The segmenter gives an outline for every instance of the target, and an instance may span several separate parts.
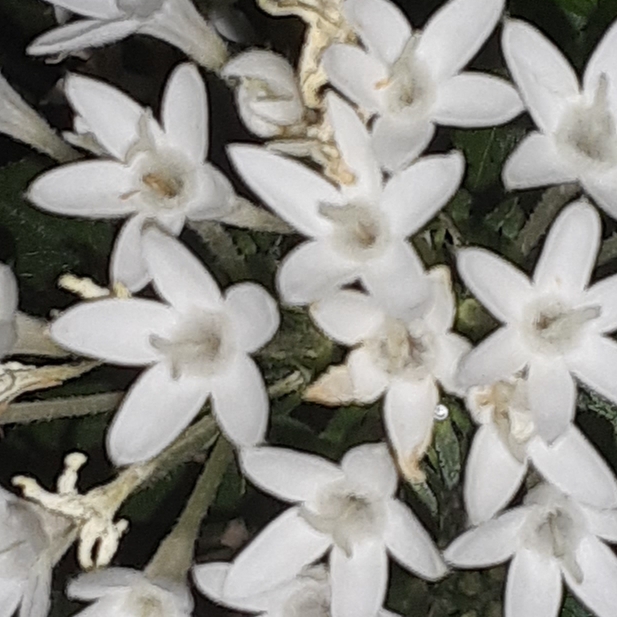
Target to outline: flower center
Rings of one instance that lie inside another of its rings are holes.
[[[317,530],[331,535],[335,544],[344,551],[347,555],[351,555],[354,545],[368,539],[372,539],[381,535],[385,524],[385,513],[382,503],[372,500],[369,496],[358,494],[343,482],[337,482],[325,487],[318,497],[315,512],[306,508],[302,510],[304,518]]]
[[[211,375],[219,372],[231,353],[228,337],[226,333],[227,328],[223,315],[216,313],[208,313],[204,311],[188,317],[168,338],[157,335],[151,335],[150,342],[153,347],[166,357],[170,365],[173,378],[177,379],[180,375],[199,376]]]
[[[331,617],[330,608],[331,604],[330,589],[327,581],[320,582],[306,577],[307,582],[290,596],[283,607],[282,617]]]
[[[335,247],[349,258],[359,261],[363,261],[375,257],[383,251],[389,236],[387,225],[378,212],[366,206],[355,204],[349,204],[341,206],[322,204],[319,209],[319,213],[334,224],[333,238]]]
[[[164,0],[116,0],[116,4],[119,10],[125,12],[127,16],[131,16],[143,18],[147,18],[148,17],[161,8]]]
[[[615,125],[615,120],[608,104],[608,78],[603,74],[600,78],[593,101],[589,104],[578,104],[568,111],[564,116],[556,133],[556,139],[568,147],[571,153],[575,163],[604,167],[617,165],[617,133]]]

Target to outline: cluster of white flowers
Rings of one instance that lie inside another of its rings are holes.
[[[317,327],[336,343],[351,348],[343,364],[321,377],[332,402],[374,403],[382,397],[387,442],[354,446],[337,464],[312,454],[268,445],[269,396],[261,371],[252,357],[275,336],[280,322],[278,303],[261,285],[246,281],[221,290],[203,263],[178,238],[186,223],[226,222],[244,206],[256,217],[262,210],[239,199],[229,179],[209,161],[208,95],[197,65],[185,62],[172,70],[162,97],[160,119],[112,85],[73,73],[64,80],[64,93],[74,113],[74,131],[64,137],[84,154],[73,150],[3,82],[0,129],[64,162],[35,178],[26,194],[35,207],[64,216],[126,220],[110,257],[109,297],[86,300],[58,315],[49,328],[54,343],[74,354],[118,365],[145,368],[125,396],[107,433],[107,453],[115,465],[143,471],[208,408],[225,438],[235,447],[242,472],[255,486],[293,505],[267,526],[231,563],[208,563],[192,569],[199,589],[216,602],[240,611],[280,616],[387,617],[388,556],[426,582],[442,579],[451,567],[482,568],[512,559],[505,592],[505,617],[556,617],[562,598],[562,581],[597,617],[613,617],[617,603],[617,558],[604,542],[617,542],[617,478],[575,423],[577,381],[617,404],[617,344],[609,335],[617,329],[617,274],[590,285],[601,239],[601,218],[593,204],[617,218],[617,23],[609,29],[588,62],[581,82],[557,48],[529,23],[505,18],[501,46],[512,80],[465,69],[504,16],[505,0],[449,0],[417,31],[390,0],[342,0],[332,3],[341,36],[324,33],[311,59],[321,75],[317,84],[272,51],[249,50],[232,57],[210,21],[203,18],[189,0],[47,0],[70,13],[70,21],[36,39],[27,50],[33,55],[66,54],[113,42],[134,33],[151,34],[179,48],[193,61],[218,73],[234,89],[239,117],[265,145],[231,144],[226,151],[238,175],[271,213],[306,239],[282,259],[275,281],[280,304],[306,308]],[[456,299],[448,267],[427,268],[409,240],[441,211],[459,189],[466,169],[462,153],[426,154],[437,126],[488,127],[506,123],[526,110],[538,127],[515,148],[502,173],[508,190],[579,181],[587,197],[566,206],[551,227],[531,279],[505,259],[482,248],[460,248],[456,255],[457,271],[465,286],[503,325],[475,347],[455,331]],[[126,526],[98,508],[100,494],[77,495],[74,476],[81,461],[67,466],[54,495],[23,479],[15,479],[31,502],[0,493],[0,615],[46,617],[52,568],[75,539],[111,538],[110,550],[91,563],[106,567]],[[442,391],[464,399],[477,428],[466,465],[464,499],[470,528],[442,553],[408,506],[396,497],[399,480],[419,481]],[[186,575],[103,567],[70,582],[68,596],[93,603],[82,617],[182,617],[193,611]],[[0,273],[0,355],[9,356],[16,339],[17,284],[4,265]],[[535,471],[522,504],[503,512],[519,491],[531,466]],[[161,300],[132,297],[150,284]],[[98,512],[96,531],[87,511]]]

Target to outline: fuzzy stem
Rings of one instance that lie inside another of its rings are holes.
[[[172,531],[162,542],[145,570],[146,575],[152,580],[162,579],[169,581],[184,581],[193,559],[194,545],[199,533],[201,523],[215,499],[226,470],[233,457],[233,449],[225,438],[219,437],[184,509],[178,521]]]

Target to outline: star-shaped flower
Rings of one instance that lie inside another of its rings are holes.
[[[466,509],[471,522],[476,524],[491,518],[512,499],[520,487],[530,464],[548,481],[579,501],[600,508],[617,508],[617,482],[613,473],[594,447],[573,424],[553,444],[548,445],[537,435],[529,408],[526,380],[517,377],[506,381],[501,381],[489,386],[471,388],[467,396],[467,406],[472,416],[480,425],[473,439],[466,465],[464,492]]]
[[[456,387],[455,378],[459,360],[472,347],[467,341],[451,331],[455,310],[449,270],[444,267],[436,267],[427,275],[432,300],[422,313],[409,317],[393,314],[378,299],[354,290],[343,290],[311,306],[311,315],[325,333],[339,343],[356,347],[348,356],[346,362],[353,386],[355,399],[362,402],[373,402],[385,393],[384,409],[385,423],[389,438],[397,454],[399,465],[407,477],[412,477],[417,471],[417,464],[431,441],[434,411],[439,399],[438,383],[448,391],[463,395]]]
[[[211,24],[204,20],[190,0],[46,0],[58,8],[67,9],[86,18],[66,24],[45,33],[33,41],[27,49],[28,54],[36,55],[62,54],[113,43],[136,33],[149,35],[160,39],[178,48],[204,67],[215,70],[219,69],[227,59],[227,48]]]
[[[462,385],[490,385],[525,369],[527,373],[529,406],[536,431],[545,441],[552,442],[567,430],[575,414],[576,378],[609,399],[617,402],[617,382],[613,371],[617,364],[617,344],[605,335],[617,329],[617,276],[612,276],[588,288],[601,237],[601,223],[597,211],[585,201],[578,201],[567,207],[555,222],[548,236],[531,280],[508,262],[484,249],[462,249],[458,257],[459,272],[467,285],[495,317],[507,324],[491,335],[462,360],[460,378]]]
[[[150,112],[116,89],[97,80],[77,75],[67,77],[66,93],[78,116],[80,125],[85,124],[113,160],[89,160],[56,168],[39,176],[29,187],[28,198],[40,208],[60,214],[90,218],[130,217],[118,236],[112,257],[111,277],[135,292],[146,285],[149,279],[141,253],[141,235],[144,222],[151,219],[175,235],[180,232],[187,218],[193,220],[212,219],[227,213],[232,209],[233,190],[228,180],[220,171],[204,161],[208,147],[208,113],[205,87],[196,66],[184,64],[175,69],[169,79],[163,98],[161,125],[153,119]]]
[[[397,6],[387,0],[345,0],[344,13],[364,43],[366,52],[356,46],[337,44],[326,50],[323,56],[323,65],[331,83],[357,105],[377,117],[373,130],[373,142],[377,156],[384,167],[390,170],[400,169],[420,155],[432,139],[436,124],[466,127],[491,126],[507,122],[523,111],[523,106],[514,88],[503,79],[479,72],[461,72],[479,50],[495,27],[503,11],[504,0],[451,0],[433,15],[422,32],[413,32],[406,18]]]
[[[222,296],[216,283],[197,258],[178,241],[151,227],[144,234],[144,254],[156,289],[168,304],[143,299],[106,299],[80,304],[61,315],[51,326],[52,338],[74,352],[122,365],[149,366],[129,391],[108,432],[108,449],[111,459],[119,465],[148,460],[173,441],[200,411],[209,396],[212,401],[212,409],[222,429],[231,440],[241,445],[253,445],[263,440],[268,418],[268,398],[260,371],[249,355],[269,341],[278,327],[279,315],[275,302],[263,288],[252,283],[234,285]]]
[[[349,182],[337,187],[316,172],[297,162],[257,146],[233,145],[229,150],[231,159],[245,181],[263,202],[310,240],[297,247],[284,261],[278,273],[278,288],[283,299],[290,304],[304,304],[323,298],[336,289],[359,279],[368,290],[385,298],[400,295],[395,288],[402,286],[420,297],[424,271],[421,261],[407,240],[437,213],[457,190],[464,171],[464,158],[457,152],[423,158],[404,171],[394,176],[384,185],[381,172],[372,152],[369,136],[363,124],[351,107],[331,93],[328,97],[328,114],[343,161],[348,169]]]
[[[617,217],[617,66],[614,59],[617,52],[617,22],[612,26],[603,37],[587,64],[581,84],[574,70],[558,49],[533,26],[519,20],[509,20],[503,28],[503,50],[511,74],[519,88],[527,109],[538,128],[524,139],[506,162],[503,172],[504,184],[511,189],[524,188],[578,181],[592,198],[613,217]]]
[[[562,577],[573,593],[598,617],[613,617],[617,603],[617,559],[612,551],[602,540],[617,542],[617,510],[597,510],[578,504],[549,485],[542,484],[534,488],[524,500],[524,505],[509,511],[465,533],[453,542],[444,553],[446,560],[457,567],[468,568],[489,567],[512,559],[507,576],[505,596],[505,617],[557,617],[562,599]]]
[[[120,567],[100,570],[80,575],[69,583],[67,590],[68,598],[86,601],[96,601],[92,605],[75,615],[75,617],[145,617],[191,617],[193,608],[193,600],[187,587],[178,584],[166,585],[161,581],[151,581],[141,572],[133,569]]]
[[[398,480],[395,468],[385,444],[367,444],[351,449],[338,465],[316,456],[282,448],[265,447],[242,450],[241,461],[244,472],[255,484],[277,497],[296,504],[268,525],[236,558],[227,574],[222,595],[231,602],[273,589],[279,585],[294,578],[308,565],[329,551],[332,617],[374,617],[382,607],[388,580],[388,553],[404,567],[429,580],[437,580],[447,571],[438,551],[427,533],[406,505],[394,498]]]

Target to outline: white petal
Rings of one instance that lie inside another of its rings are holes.
[[[460,71],[475,55],[494,29],[503,12],[505,0],[451,0],[432,16],[424,28],[415,52],[429,65],[431,73],[439,81],[447,79]]]
[[[177,148],[196,163],[201,163],[206,157],[208,145],[208,104],[205,86],[196,66],[188,63],[181,65],[174,70],[168,80],[162,101],[162,122],[167,137],[171,145]]]
[[[518,145],[506,161],[502,173],[504,185],[509,189],[522,189],[553,184],[559,184],[577,181],[577,171],[562,159],[560,150],[552,137],[539,132],[531,132]]]
[[[576,560],[583,574],[583,580],[580,584],[574,580],[567,571],[564,571],[564,577],[571,591],[598,617],[612,617],[615,613],[615,607],[617,603],[617,587],[614,582],[617,578],[617,558],[611,549],[593,536],[590,535],[582,539],[576,551]]]
[[[601,222],[598,213],[588,202],[581,200],[570,205],[560,214],[551,227],[535,269],[533,279],[535,285],[542,290],[556,291],[570,295],[583,291],[587,286],[596,260],[601,238]]]
[[[112,461],[118,466],[146,461],[159,453],[179,435],[199,412],[205,402],[209,392],[207,380],[190,377],[173,378],[164,363],[159,363],[144,372],[132,386],[124,400],[112,423],[107,436],[107,450]]]
[[[601,310],[600,315],[593,322],[593,328],[598,332],[603,333],[609,333],[617,330],[617,274],[603,279],[588,289],[584,299],[586,304],[599,306]]]
[[[234,338],[239,348],[248,353],[256,351],[265,345],[274,335],[279,327],[280,317],[276,302],[268,292],[260,285],[253,283],[241,283],[231,287],[225,292],[224,310],[231,319]]]
[[[447,568],[433,540],[408,507],[399,501],[392,499],[387,504],[387,525],[385,535],[386,546],[393,558],[405,568],[426,580],[433,581],[443,577],[447,572]]]
[[[76,14],[103,20],[118,18],[125,14],[118,8],[116,0],[53,0],[53,6],[61,7]]]
[[[280,55],[266,50],[252,49],[235,56],[227,62],[221,72],[221,76],[225,78],[232,77],[243,77],[262,81],[269,85],[278,94],[283,94],[288,98],[297,97],[297,88],[294,70],[287,59]]]
[[[301,233],[310,237],[322,236],[331,228],[331,224],[318,211],[321,204],[342,204],[342,199],[338,190],[320,175],[302,164],[257,146],[233,145],[228,147],[229,156],[242,178],[264,203]],[[285,182],[281,182],[280,178],[285,178]]]
[[[589,335],[583,342],[580,348],[568,356],[567,361],[568,366],[575,376],[586,385],[611,401],[617,402],[617,379],[615,379],[615,368],[617,364],[617,342],[603,336]]]
[[[393,234],[405,238],[417,232],[442,209],[457,190],[462,179],[465,166],[464,158],[458,151],[447,155],[438,155],[423,157],[405,170],[394,175],[385,187],[380,206],[388,218]]]
[[[524,111],[523,103],[514,87],[505,80],[488,74],[467,72],[455,76],[440,84],[437,93],[437,100],[431,114],[433,121],[441,125],[465,127],[474,127],[493,126],[506,123]]]
[[[525,366],[529,359],[528,354],[520,340],[520,333],[512,328],[507,327],[499,329],[485,339],[462,358],[459,368],[458,381],[462,388],[474,385],[490,385],[497,381],[508,378]]]
[[[331,606],[332,617],[374,617],[384,601],[387,588],[388,572],[387,555],[384,547],[379,541],[368,541],[354,546],[350,556],[337,547],[333,548],[330,558],[330,566],[332,595]]]
[[[71,581],[67,587],[67,596],[72,599],[79,599],[87,601],[95,600],[106,595],[112,590],[117,588],[128,587],[144,579],[144,574],[131,568],[119,567],[111,567],[87,573],[81,574]]]
[[[357,344],[373,335],[381,325],[385,317],[384,313],[378,306],[373,297],[355,290],[341,290],[311,305],[311,315],[319,327],[331,338],[344,345],[351,346]]]
[[[242,449],[240,460],[244,471],[251,481],[263,490],[284,501],[297,502],[313,501],[323,486],[343,479],[343,473],[339,467],[323,458],[315,455],[284,448],[266,447]]]
[[[458,567],[467,568],[474,568],[489,567],[506,561],[511,557],[518,547],[521,530],[526,521],[528,510],[524,507],[517,507],[464,533],[452,542],[444,552],[444,557],[446,561]]]
[[[0,617],[13,617],[23,597],[23,584],[17,584],[15,580],[9,579],[0,579],[0,596],[2,603],[0,606]]]
[[[433,375],[439,382],[443,389],[450,393],[463,397],[465,395],[467,388],[460,385],[458,374],[462,359],[471,351],[472,345],[468,340],[457,334],[449,332],[442,335],[437,342],[437,349],[434,368]]]
[[[537,432],[544,441],[551,443],[566,431],[574,418],[576,399],[576,384],[562,358],[557,357],[549,358],[535,358],[530,362],[528,374],[528,388],[529,406]]]
[[[49,614],[51,599],[50,600],[52,568],[42,564],[37,564],[34,569],[30,574],[28,578],[27,584],[23,592],[23,597],[19,613],[19,617],[45,617]]]
[[[571,99],[579,94],[578,78],[569,63],[556,46],[540,33],[534,26],[518,20],[507,20],[503,29],[502,40],[503,52],[510,72],[521,92],[522,97],[532,117],[540,129],[547,134],[553,132],[559,124],[563,113],[570,103]]]
[[[397,471],[387,446],[384,442],[376,444],[365,444],[355,447],[347,452],[341,461],[341,468],[349,482],[360,487],[368,489],[374,494],[384,499],[392,496],[396,489],[398,482],[398,476]]]
[[[358,34],[370,53],[380,59],[384,64],[391,65],[399,58],[412,33],[412,29],[403,13],[394,3],[387,0],[346,0],[343,5],[346,18]]]
[[[382,174],[373,152],[370,135],[355,111],[336,94],[329,92],[326,96],[327,109],[329,122],[334,131],[334,137],[345,164],[355,176],[355,184],[345,187],[346,194],[357,194],[359,198],[371,201],[379,199],[382,186]]]
[[[297,305],[306,304],[323,299],[345,284],[350,283],[357,277],[357,266],[337,253],[326,241],[317,240],[303,243],[288,254],[278,270],[277,285],[279,293],[284,302]]]
[[[617,509],[598,509],[579,504],[583,511],[591,533],[611,543],[617,543]]]
[[[181,312],[189,311],[197,307],[209,310],[220,310],[222,301],[219,287],[200,260],[179,241],[156,228],[151,227],[144,232],[142,242],[144,256],[157,291],[164,299]]]
[[[129,168],[115,161],[97,161],[80,162],[59,167],[40,175],[29,187],[27,196],[36,206],[54,213],[87,218],[111,218],[127,216],[135,210],[129,199],[123,199],[123,195],[127,195],[133,191],[135,184],[133,174]]]
[[[613,23],[604,34],[587,63],[584,74],[583,85],[585,92],[590,94],[595,93],[600,77],[603,74],[607,76],[610,89],[615,92],[617,73],[615,72],[617,68],[617,23]]]
[[[213,411],[221,429],[231,441],[240,446],[255,446],[264,440],[268,422],[269,402],[267,393],[260,370],[251,358],[240,353],[222,373],[213,377],[212,392]]]
[[[160,303],[143,299],[103,299],[80,304],[66,311],[51,324],[51,336],[59,344],[81,355],[104,359],[108,362],[124,365],[143,365],[158,361],[161,356],[150,343],[151,335],[165,333],[174,323],[173,311]]]
[[[532,285],[526,275],[507,261],[484,249],[470,248],[457,251],[457,266],[460,274],[469,289],[496,318],[505,323],[520,319],[523,309],[534,297]]]
[[[105,21],[84,19],[76,21],[49,31],[38,37],[28,46],[27,53],[31,55],[60,54],[95,47],[99,47],[122,39],[137,31],[141,21],[134,19],[125,19],[109,21]]]
[[[617,178],[612,167],[607,170],[596,171],[592,170],[588,171],[581,175],[581,184],[589,196],[592,197],[598,206],[603,209],[613,218],[617,218]]]
[[[145,287],[151,279],[149,272],[142,253],[142,244],[141,239],[144,220],[143,216],[133,216],[122,228],[116,239],[110,262],[110,277],[113,283],[123,283],[131,292],[136,293]]]
[[[186,217],[194,221],[221,219],[229,214],[233,208],[236,197],[233,187],[227,177],[219,170],[207,162],[198,166],[195,171],[196,185],[196,190],[185,210]]]
[[[617,508],[617,481],[609,467],[594,447],[576,427],[572,426],[549,447],[539,438],[532,439],[527,451],[535,467],[546,480],[577,500],[599,508]]]
[[[296,576],[304,566],[309,564],[322,556],[331,545],[330,537],[313,529],[300,514],[298,507],[292,507],[271,522],[240,554],[233,563],[225,581],[224,595],[232,599],[241,598],[272,589],[281,583],[290,580]]]
[[[489,424],[479,427],[474,437],[466,464],[464,494],[466,510],[472,524],[477,524],[491,518],[509,503],[521,485],[527,469],[527,464],[516,459],[502,441],[494,426]]]
[[[98,142],[117,159],[124,161],[128,150],[134,144],[138,137],[138,124],[145,111],[141,106],[128,96],[118,89],[98,80],[80,75],[72,74],[67,79],[65,85],[65,91],[70,103],[80,117],[84,119],[87,125],[96,137]]]
[[[16,278],[10,267],[4,264],[0,264],[0,321],[6,321],[14,319],[18,306],[18,287]]]
[[[428,146],[431,141],[435,131],[435,126],[428,117],[422,117],[410,119],[404,116],[383,115],[376,119],[372,131],[373,146],[375,154],[383,167],[390,172],[395,172],[404,168],[421,155]]]
[[[432,433],[434,411],[439,399],[439,394],[436,386],[430,377],[417,382],[406,381],[402,379],[394,380],[387,391],[384,403],[384,417],[387,433],[398,458],[401,468],[405,469],[408,461],[416,461],[422,454],[426,444],[429,440]]]
[[[542,555],[532,550],[522,549],[516,553],[509,568],[506,586],[505,601],[505,613],[510,617],[557,617],[562,598],[562,591],[561,572],[556,560]]]
[[[388,78],[388,67],[378,59],[355,46],[338,44],[334,44],[327,48],[322,57],[322,65],[332,85],[353,102],[367,112],[378,112],[382,106],[382,94],[377,85]]]
[[[452,278],[450,268],[442,265],[432,267],[428,273],[427,277],[431,282],[431,293],[432,299],[423,316],[426,326],[435,332],[440,333],[448,331],[452,328],[455,319],[456,305],[455,298],[452,287]]]
[[[380,368],[376,365],[372,355],[363,346],[350,352],[347,359],[347,364],[354,388],[354,398],[362,402],[373,402],[381,396],[389,385],[389,376]]]

